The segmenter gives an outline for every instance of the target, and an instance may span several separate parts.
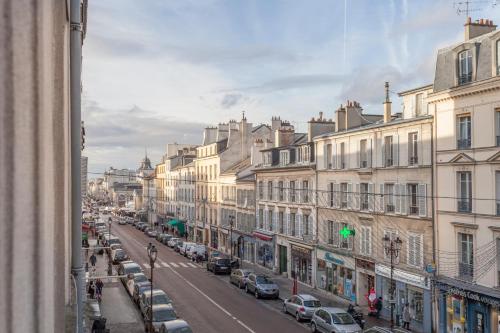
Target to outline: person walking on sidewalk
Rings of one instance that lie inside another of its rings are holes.
[[[403,327],[403,328],[409,330],[410,332],[410,326],[411,316],[410,312],[409,303],[406,303],[403,309],[402,315]]]
[[[93,268],[94,266],[95,268],[95,266],[97,260],[97,256],[96,258],[95,253],[92,253],[92,254],[90,258],[90,262]]]
[[[380,313],[382,309],[383,304],[383,300],[381,296],[377,299],[376,305],[375,303],[376,312],[375,317],[378,318],[380,317]]]

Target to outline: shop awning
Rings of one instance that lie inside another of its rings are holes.
[[[185,233],[185,226],[184,222],[174,219],[165,224],[172,227],[176,227],[177,229],[181,235]]]

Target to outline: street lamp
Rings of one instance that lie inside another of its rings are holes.
[[[233,215],[229,215],[230,234],[230,243],[229,241],[230,246],[230,250],[231,262],[233,259],[233,250],[232,237],[232,233],[234,222],[234,217]]]
[[[150,316],[149,321],[150,319],[150,332],[154,332],[153,325],[153,274],[154,266],[157,256],[157,250],[155,246],[150,243],[150,246],[148,246],[148,256],[150,260],[150,278],[151,282],[150,293],[150,306],[151,304]]]
[[[112,265],[111,254],[111,250],[109,247],[109,240],[106,245],[107,245],[108,257],[108,275],[111,276],[112,274]],[[109,218],[108,223],[108,240],[112,239],[111,238],[111,228],[112,222],[111,218]]]
[[[391,332],[394,327],[394,320],[393,316],[395,299],[394,301],[394,278],[393,280],[394,265],[399,263],[399,253],[402,247],[402,242],[400,238],[396,236],[396,239],[393,239],[386,234],[383,238],[384,249],[386,256],[390,256],[390,281],[391,285],[390,290],[391,300],[390,298],[391,321]]]

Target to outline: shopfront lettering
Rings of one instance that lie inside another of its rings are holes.
[[[325,252],[324,259],[333,263],[340,265],[344,265],[344,261],[335,257],[332,253],[328,252]]]
[[[498,300],[482,295],[469,291],[464,290],[459,288],[449,287],[448,292],[451,294],[460,296],[467,299],[486,304],[488,304],[495,307],[500,307],[500,300]]]

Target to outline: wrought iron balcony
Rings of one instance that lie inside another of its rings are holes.
[[[392,204],[387,204],[386,207],[386,212],[389,213],[394,213],[395,211],[395,206]]]
[[[458,273],[459,278],[468,281],[472,281],[474,276],[474,268],[472,264],[465,263],[459,262],[458,265],[459,272]]]
[[[472,81],[472,73],[466,73],[468,74],[463,74],[459,76],[459,83],[460,85],[468,83]]]
[[[466,138],[464,139],[458,139],[457,142],[457,148],[460,149],[467,149],[471,148],[471,140],[470,138]]]
[[[389,158],[385,160],[385,165],[386,167],[390,167],[393,166],[393,159],[391,158]]]
[[[412,206],[408,207],[410,208],[410,215],[418,215],[419,211],[418,206]]]
[[[457,208],[458,212],[471,212],[471,201],[467,199],[462,199],[457,201]]]
[[[411,156],[409,159],[409,165],[417,165],[418,163],[418,157],[416,156]]]

